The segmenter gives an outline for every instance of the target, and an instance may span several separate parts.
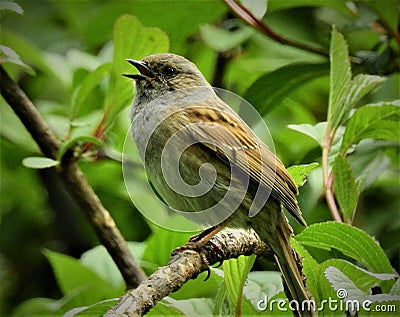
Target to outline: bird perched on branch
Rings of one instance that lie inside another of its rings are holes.
[[[174,209],[185,211],[186,216],[208,228],[193,238],[183,248],[199,249],[215,234],[226,226],[232,227],[253,228],[261,238],[272,250],[277,264],[283,276],[289,299],[297,300],[300,304],[310,298],[305,286],[305,279],[301,269],[300,257],[291,246],[290,241],[293,232],[282,210],[282,204],[300,224],[307,226],[296,201],[297,187],[282,163],[235,112],[224,102],[218,96],[195,65],[181,56],[166,53],[148,56],[139,61],[128,59],[129,63],[136,67],[139,73],[123,75],[136,80],[136,93],[132,107],[132,133],[152,184],[168,205]],[[301,316],[311,315],[311,311],[298,311]]]

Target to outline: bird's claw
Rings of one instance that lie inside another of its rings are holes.
[[[188,242],[183,245],[178,247],[173,250],[172,255],[174,255],[180,252],[187,250],[191,250],[195,251],[200,255],[202,262],[202,263],[206,269],[205,270],[207,271],[207,275],[204,281],[207,281],[211,275],[211,272],[209,264],[206,255],[202,251],[203,243],[201,243],[201,241],[195,239],[198,235],[191,237]]]

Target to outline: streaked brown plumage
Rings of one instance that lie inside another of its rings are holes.
[[[153,185],[168,204],[175,209],[186,211],[199,211],[209,208],[222,200],[228,191],[232,191],[233,198],[221,205],[217,213],[227,213],[223,221],[199,237],[199,241],[191,242],[191,247],[200,247],[225,226],[246,228],[251,227],[271,248],[289,291],[289,297],[300,302],[310,298],[305,287],[299,257],[290,244],[290,237],[293,233],[281,208],[281,203],[302,225],[306,225],[296,200],[297,187],[282,163],[234,111],[217,96],[194,64],[180,56],[172,54],[157,54],[146,57],[141,61],[127,60],[139,70],[141,74],[125,75],[136,80],[136,94],[132,108],[132,119],[133,135]],[[183,195],[171,189],[163,176],[163,171],[173,169],[178,163],[179,174],[186,183],[194,186],[204,180],[207,185],[214,181],[208,192],[198,196]],[[261,211],[253,217],[248,216],[253,203],[257,204],[257,190],[263,195],[270,195],[269,199],[260,206]],[[179,134],[179,142],[171,145],[172,149],[168,154],[168,159],[163,161],[162,150],[178,131],[184,132]],[[184,152],[178,148],[182,144],[191,144]],[[217,171],[216,178],[211,177],[213,168]],[[236,203],[233,213],[227,212]],[[205,223],[216,219],[202,219]],[[203,177],[198,173],[202,167]],[[180,157],[174,157],[174,153],[178,153]],[[303,316],[310,312],[301,312]],[[212,163],[212,168],[206,163]]]

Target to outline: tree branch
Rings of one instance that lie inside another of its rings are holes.
[[[104,315],[109,317],[126,316],[141,316],[148,312],[159,301],[173,292],[178,290],[190,279],[194,279],[202,272],[207,270],[208,266],[232,258],[236,258],[241,255],[257,254],[272,258],[272,253],[265,243],[261,241],[257,234],[253,231],[241,229],[226,229],[215,235],[204,247],[200,252],[189,250],[173,252],[167,265],[159,268],[145,281],[140,284],[136,289],[129,292],[120,298],[118,303]],[[202,259],[207,258],[208,265]]]
[[[147,277],[135,261],[130,253],[124,240],[109,212],[105,209],[100,200],[89,184],[86,178],[77,165],[74,157],[71,152],[66,154],[63,160],[59,171],[62,181],[69,192],[75,198],[81,209],[86,215],[94,229],[100,241],[106,248],[119,269],[126,283],[128,288],[134,288]],[[22,90],[9,76],[0,65],[0,88],[1,94],[14,111],[38,145],[45,156],[56,160],[60,145],[60,141],[49,128],[44,120],[33,104]]]
[[[294,47],[320,55],[327,57],[330,55],[325,49],[317,48],[295,40],[287,38],[277,33],[272,30],[260,19],[256,17],[244,6],[240,3],[234,0],[224,0],[226,4],[230,7],[232,11],[238,15],[241,19],[273,40],[282,44],[287,45]]]

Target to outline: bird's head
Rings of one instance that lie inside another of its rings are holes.
[[[145,99],[154,99],[169,92],[202,86],[210,86],[202,74],[193,63],[181,56],[169,53],[161,53],[148,56],[141,60],[137,60],[127,59],[128,62],[138,69],[139,74],[124,74],[125,77],[131,78],[136,81],[136,91],[137,95],[148,98]]]

